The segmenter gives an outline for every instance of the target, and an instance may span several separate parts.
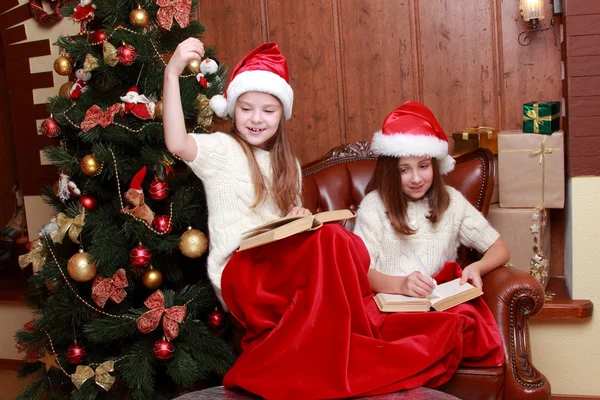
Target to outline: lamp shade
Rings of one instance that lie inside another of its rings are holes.
[[[532,19],[543,19],[544,17],[543,0],[520,0],[520,8],[522,16],[525,21],[528,21]]]

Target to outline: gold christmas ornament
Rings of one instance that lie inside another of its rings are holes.
[[[163,105],[162,100],[156,101],[154,113],[156,119],[157,118],[162,119],[163,109]]]
[[[98,59],[89,53],[87,53],[85,59],[83,67],[85,72],[90,72],[94,70],[99,67]]]
[[[103,56],[104,62],[108,65],[113,66],[117,65],[119,61],[118,56],[118,52],[116,48],[111,43],[106,40],[106,41],[103,42]]]
[[[54,65],[54,69],[59,75],[66,76],[70,75],[72,71],[72,66],[71,62],[67,56],[61,55],[55,60]]]
[[[69,259],[67,267],[68,273],[71,278],[78,282],[85,282],[89,281],[95,277],[97,269],[96,265],[92,262],[91,255],[83,251],[83,249],[80,249],[79,253],[75,254]]]
[[[213,110],[209,107],[210,100],[203,94],[199,94],[195,100],[195,104],[198,109],[196,119],[197,125],[201,127],[205,130],[209,129],[212,123],[213,117]]]
[[[48,253],[41,240],[40,239],[36,239],[31,242],[30,251],[27,253],[19,256],[18,262],[20,267],[23,269],[29,265],[29,264],[33,264],[33,269],[34,275],[43,268]]]
[[[139,28],[143,28],[147,26],[149,22],[150,18],[148,13],[138,5],[138,8],[133,10],[130,14],[129,19],[130,23],[134,26]]]
[[[45,364],[45,368],[47,373],[50,369],[52,367],[59,369],[60,368],[56,361],[58,354],[54,353],[55,354],[50,354],[46,352],[44,352],[44,354],[41,358],[37,359],[41,362]]]
[[[74,83],[74,82],[69,81],[65,83],[59,88],[59,95],[68,99],[70,99],[71,95],[70,96],[70,91]]]
[[[106,391],[110,390],[116,379],[110,373],[114,372],[114,368],[115,360],[110,360],[102,363],[94,371],[91,367],[83,365],[78,365],[74,374],[71,375],[71,379],[74,385],[79,389],[80,389],[84,382],[93,377],[96,384]]]
[[[95,159],[93,154],[87,155],[82,158],[80,162],[80,168],[85,174],[90,176],[94,176],[100,173],[102,168],[102,163]]]
[[[204,233],[196,229],[189,227],[187,231],[183,233],[180,239],[179,246],[180,250],[186,257],[191,258],[198,258],[204,254],[208,246],[208,242],[207,238]]]
[[[201,72],[200,70],[201,60],[191,60],[187,65],[188,70],[193,74],[196,75],[200,73]]]
[[[144,286],[149,289],[156,289],[161,286],[162,280],[162,273],[151,266],[143,273],[141,280]]]
[[[65,214],[61,212],[56,217],[56,223],[58,227],[58,230],[52,233],[51,236],[54,242],[62,244],[64,237],[68,232],[69,237],[71,241],[78,244],[79,243],[78,238],[84,226],[85,215],[84,211],[74,218],[68,218]]]

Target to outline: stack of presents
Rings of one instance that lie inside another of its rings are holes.
[[[453,133],[454,155],[459,155],[479,147],[488,148],[495,156],[496,181],[488,218],[492,226],[501,234],[511,251],[510,264],[514,267],[530,273],[546,288],[548,282],[550,250],[550,213],[552,209],[563,209],[565,196],[564,157],[564,140],[563,133],[560,129],[560,102],[533,102],[523,104],[523,130],[497,130],[484,126],[478,126]]]

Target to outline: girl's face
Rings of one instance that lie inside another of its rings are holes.
[[[410,200],[420,200],[426,195],[432,184],[433,180],[433,175],[432,158],[425,156],[411,156],[409,157],[401,157],[398,162],[401,178],[402,191]]]
[[[246,141],[252,145],[266,150],[267,143],[277,132],[282,116],[283,108],[279,100],[274,96],[266,93],[254,91],[244,93],[237,98],[234,115],[236,128]]]

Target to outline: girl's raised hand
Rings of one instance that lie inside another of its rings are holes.
[[[289,216],[308,216],[312,215],[311,211],[305,208],[296,206],[286,215]]]
[[[424,298],[425,297],[432,293],[435,287],[432,278],[420,272],[416,271],[405,277],[403,284],[402,285],[400,293],[408,296]]]
[[[201,60],[205,53],[203,43],[195,38],[191,37],[179,43],[165,70],[165,74],[173,74],[179,77],[188,63],[194,60]]]

